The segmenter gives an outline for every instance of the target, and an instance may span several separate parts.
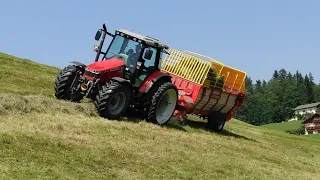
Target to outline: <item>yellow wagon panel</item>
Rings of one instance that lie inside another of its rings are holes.
[[[199,54],[187,51],[183,52],[172,48],[169,52],[170,54],[163,61],[161,66],[161,70],[172,74],[190,81],[197,84],[207,87],[216,88],[224,88],[229,90],[241,92],[245,92],[245,83],[246,73],[226,65],[212,58]]]

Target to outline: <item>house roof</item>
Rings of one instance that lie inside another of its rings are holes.
[[[318,103],[314,103],[302,105],[298,106],[292,110],[298,110],[310,108],[317,107],[320,105],[320,102],[316,102]]]

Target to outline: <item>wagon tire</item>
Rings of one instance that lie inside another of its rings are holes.
[[[178,98],[178,91],[176,86],[170,82],[166,82],[161,85],[160,85],[158,89],[154,91],[151,95],[151,102],[150,102],[148,107],[147,108],[147,116],[146,120],[155,124],[159,125],[163,125],[167,123],[170,119],[175,110]]]
[[[209,116],[208,118],[207,127],[209,129],[216,132],[221,132],[223,129],[225,124],[226,118],[225,116],[218,112],[212,112]]]

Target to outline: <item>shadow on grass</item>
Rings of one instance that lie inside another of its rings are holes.
[[[242,135],[236,134],[232,132],[225,129],[224,129],[220,132],[215,132],[211,130],[210,131],[207,127],[207,122],[205,121],[196,121],[188,120],[186,121],[187,125],[188,125],[192,128],[201,129],[209,132],[216,133],[221,135],[228,136],[236,138],[239,138],[247,140],[256,142],[256,140],[248,138]]]
[[[255,140],[250,138],[244,137],[246,136],[239,135],[224,129],[222,132],[219,133],[226,136],[230,136],[233,137],[247,140],[255,142],[259,142]]]
[[[187,130],[181,125],[180,125],[178,121],[174,120],[171,120],[166,124],[162,126],[170,129],[175,129],[179,130],[184,131],[186,132]],[[125,121],[129,122],[138,123],[146,120],[142,120],[142,118],[137,115],[136,115],[133,113],[132,113],[125,118],[124,119],[120,119],[120,121]],[[177,122],[174,122],[175,121]]]
[[[203,130],[209,132],[215,133],[218,134],[225,136],[231,136],[229,137],[239,138],[251,141],[257,142],[256,140],[248,138],[244,136],[237,134],[234,133],[225,129],[224,129],[220,132],[216,132],[212,131],[207,128],[207,122],[205,121],[201,121],[187,120],[183,123],[180,122],[174,119],[173,119],[163,126],[169,129],[174,129],[182,131],[187,132],[186,128],[184,127],[188,126],[193,129],[199,130]],[[132,114],[125,119],[121,119],[121,121],[125,121],[134,122],[139,123],[137,122],[145,121],[140,118]]]
[[[176,120],[171,120],[166,124],[163,126],[169,129],[174,129],[187,132],[187,131],[181,123]]]

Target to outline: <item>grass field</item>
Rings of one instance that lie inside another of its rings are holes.
[[[307,134],[309,135],[305,135],[305,137],[315,139],[320,140],[320,134]]]
[[[264,128],[276,130],[284,132],[292,130],[295,130],[299,128],[303,125],[305,125],[301,123],[304,121],[300,120],[299,121],[295,121],[280,123],[275,123],[267,124],[262,126],[260,126]]]
[[[280,123],[274,123],[268,124],[261,126],[261,128],[265,128],[267,129],[279,131],[283,132],[294,131],[300,128],[301,126],[304,127],[304,124],[301,123],[304,121],[300,120],[299,121],[295,121]],[[320,134],[312,134],[306,135],[302,134],[303,137],[308,138],[320,140]]]
[[[34,71],[47,68],[38,78],[50,81],[41,83],[31,82],[35,86],[24,86],[25,81],[19,80],[20,76],[10,77],[14,83],[8,87],[0,87],[0,159],[0,179],[7,179],[291,179],[318,179],[320,175],[318,168],[320,164],[320,140],[307,138],[265,128],[256,127],[234,119],[227,123],[225,130],[221,133],[208,132],[205,128],[205,122],[193,117],[187,126],[182,126],[172,119],[167,126],[161,127],[142,121],[134,120],[112,121],[97,117],[92,103],[73,103],[58,101],[50,97],[52,84],[54,80],[57,69],[28,62],[30,67]],[[8,57],[1,54],[0,61],[6,61],[2,57]],[[12,57],[11,62],[18,60]],[[6,67],[11,68],[8,61]],[[31,95],[38,94],[43,91],[42,95]],[[1,70],[0,77],[4,76]],[[35,81],[32,77],[30,81]],[[16,86],[18,90],[12,88]]]

